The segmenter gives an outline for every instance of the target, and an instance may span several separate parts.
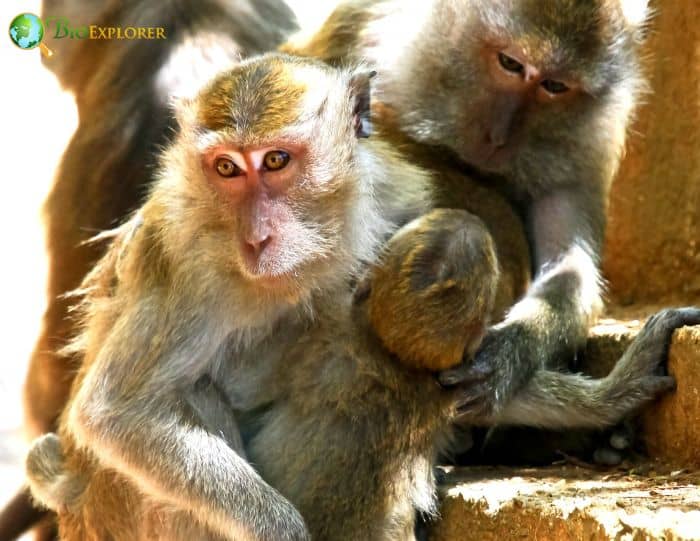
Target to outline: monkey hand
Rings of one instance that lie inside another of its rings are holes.
[[[473,359],[464,359],[460,366],[438,373],[438,380],[444,387],[457,388],[457,406],[460,417],[481,424],[495,417],[506,403],[529,378],[543,354],[541,345],[533,334],[528,331],[526,325],[517,321],[501,323],[489,329]]]
[[[604,380],[604,387],[608,401],[626,405],[630,412],[659,395],[674,388],[675,382],[672,376],[668,375],[666,364],[668,351],[674,331],[683,326],[700,325],[700,309],[690,307],[665,309],[650,317],[625,353],[608,376]]]

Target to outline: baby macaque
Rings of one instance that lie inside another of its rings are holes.
[[[483,311],[480,303],[494,303],[496,279],[481,284],[471,268],[488,270],[484,277],[497,275],[492,243],[484,225],[471,220],[466,211],[438,209],[404,226],[387,244],[382,264],[372,268],[353,300],[350,294],[340,295],[330,304],[320,307],[318,322],[289,352],[286,374],[269,380],[276,397],[261,416],[260,429],[245,447],[261,476],[292,501],[306,520],[313,539],[332,541],[359,539],[383,541],[414,539],[415,512],[436,515],[436,491],[433,469],[438,453],[446,447],[456,410],[458,393],[440,387],[432,371],[460,364],[462,358],[455,350],[475,350],[488,323],[474,318]],[[452,320],[420,318],[425,303],[443,303]],[[374,332],[372,325],[382,318],[386,317]],[[469,335],[472,341],[452,343]],[[416,341],[407,340],[413,332]]]

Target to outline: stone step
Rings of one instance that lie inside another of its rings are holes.
[[[539,468],[475,467],[450,469],[441,490],[441,519],[433,526],[430,541],[509,541],[522,540],[555,541],[662,540],[667,541],[700,540],[700,444],[700,326],[682,328],[675,332],[669,352],[668,366],[677,381],[677,389],[648,407],[643,415],[642,434],[651,459],[633,469],[602,470],[570,464]],[[595,377],[604,377],[624,352],[641,328],[647,317],[660,309],[657,305],[624,309],[615,308],[593,328],[581,361],[581,370]]]
[[[643,436],[649,456],[682,466],[700,466],[700,326],[682,328],[675,332],[669,352],[668,369],[677,381],[677,389],[648,407],[643,416]],[[582,360],[581,369],[595,377],[604,377],[620,357],[641,328],[647,317],[657,311],[660,307],[649,306],[640,308],[612,309],[609,317],[604,318],[593,328]]]
[[[658,540],[700,540],[700,474],[670,468],[652,462],[635,470],[606,472],[569,465],[530,469],[491,467],[458,468],[447,473],[446,482],[442,488],[441,520],[433,524],[430,541],[505,541],[518,540],[559,541]]]

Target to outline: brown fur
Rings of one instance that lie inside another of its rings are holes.
[[[412,228],[404,228],[389,241],[382,264],[375,268],[369,298],[369,319],[384,345],[406,363],[416,368],[438,371],[460,364],[465,354],[471,357],[480,343],[488,323],[484,318],[492,310],[498,277],[498,271],[492,238],[480,221],[467,212],[443,209],[434,211],[424,217]]]
[[[156,148],[164,143],[172,125],[167,102],[154,94],[155,77],[185,36],[206,30],[209,34],[219,31],[228,36],[208,46],[230,47],[232,55],[245,56],[274,48],[296,25],[291,11],[278,0],[255,2],[253,11],[237,13],[221,3],[207,1],[190,10],[189,4],[175,0],[156,6],[136,0],[110,2],[99,10],[91,8],[88,21],[84,6],[76,6],[74,1],[46,0],[43,11],[45,15],[72,17],[71,22],[82,21],[103,26],[165,26],[168,39],[151,42],[127,41],[61,40],[66,47],[53,57],[48,67],[56,71],[63,85],[75,93],[81,122],[65,153],[57,174],[57,179],[45,207],[49,261],[48,308],[44,318],[44,329],[32,357],[25,387],[26,422],[30,434],[37,435],[55,429],[55,423],[65,404],[77,365],[75,360],[57,354],[75,332],[75,322],[67,315],[71,301],[61,296],[78,287],[86,273],[104,251],[101,245],[82,243],[97,232],[114,227],[139,205],[151,181]]]
[[[339,541],[344,539],[413,540],[415,513],[435,514],[436,494],[432,468],[435,457],[447,441],[449,422],[454,416],[454,394],[439,387],[430,373],[387,353],[369,325],[369,314],[376,304],[383,306],[387,294],[375,295],[394,283],[381,266],[370,269],[367,281],[370,294],[356,297],[354,307],[350,290],[341,290],[315,306],[317,319],[285,353],[285,364],[259,381],[270,404],[247,421],[258,427],[245,450],[262,476],[302,511],[313,539]],[[164,528],[180,539],[188,529],[179,516],[142,495],[122,476],[100,466],[80,449],[70,448],[60,453],[68,457],[61,474],[74,484],[83,483],[83,492],[77,499],[67,485],[57,487],[55,478],[33,479],[63,493],[48,493],[44,500],[69,496],[60,515],[63,538],[101,539],[110,536],[129,541],[147,538],[150,531],[162,536]],[[388,242],[384,258],[412,271],[425,285],[438,287],[450,277],[431,273],[413,255],[424,250],[439,268],[464,267],[475,258],[494,259],[487,241],[462,234],[449,239],[449,249],[445,249],[448,236],[464,231],[468,220],[463,211],[436,210],[407,224]],[[47,470],[45,465],[56,461],[57,449],[40,440],[30,452],[32,476]],[[221,430],[230,404],[214,389],[206,388],[191,401],[200,410],[209,410],[218,400],[224,405],[222,418],[212,421]],[[464,302],[462,287],[445,288],[439,296],[449,304]],[[451,325],[465,327],[472,323],[470,310],[459,310],[460,320]],[[442,332],[442,320],[431,320],[423,332]],[[413,355],[419,365],[428,367],[433,358],[421,359],[418,350]],[[403,305],[404,316],[417,312],[421,306]],[[493,297],[493,282],[487,282],[486,296]],[[471,288],[473,281],[457,275],[459,281]],[[399,317],[396,324],[405,325],[410,318]],[[63,434],[61,440],[71,442],[70,434]]]

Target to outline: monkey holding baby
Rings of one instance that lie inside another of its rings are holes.
[[[484,335],[499,286],[496,247],[482,222],[462,210],[432,210],[429,175],[379,137],[370,136],[368,71],[331,68],[314,60],[271,55],[247,61],[216,77],[194,100],[185,100],[176,108],[180,131],[162,156],[158,178],[143,208],[117,232],[113,245],[85,282],[84,329],[72,347],[85,357],[57,437],[49,434],[36,442],[27,458],[28,476],[36,498],[58,511],[62,539],[413,539],[416,512],[435,514],[434,457],[449,441],[451,424],[461,405],[462,389],[441,387],[432,373],[460,363],[464,352],[475,352]],[[566,395],[542,394],[539,380],[525,389],[534,407],[578,407],[582,419],[604,402],[613,421],[666,388],[669,378],[655,374],[672,329],[700,313],[669,312],[648,325],[619,363],[612,375],[599,381],[553,371],[549,377]],[[425,306],[442,306],[443,318],[420,318]],[[349,283],[362,278],[354,294]],[[577,396],[584,381],[588,392]]]
[[[644,9],[630,10],[628,1],[609,1],[495,2],[437,0],[420,4],[420,17],[411,11],[409,24],[399,2],[358,0],[341,5],[319,33],[306,46],[289,46],[288,50],[340,64],[361,56],[379,69],[375,123],[376,133],[416,164],[430,169],[433,205],[464,208],[480,218],[465,219],[479,237],[484,223],[501,273],[479,277],[479,266],[470,279],[475,283],[498,280],[492,309],[486,302],[472,308],[483,311],[474,321],[497,321],[507,312],[506,320],[486,329],[484,340],[476,347],[481,325],[468,325],[463,338],[468,347],[463,364],[439,375],[443,384],[455,386],[460,415],[473,424],[520,423],[556,428],[578,426],[605,427],[672,384],[669,377],[650,375],[650,367],[660,364],[666,332],[685,321],[692,321],[692,312],[665,312],[654,318],[637,343],[649,348],[631,347],[610,377],[599,382],[559,371],[583,340],[601,299],[597,265],[603,227],[605,195],[621,154],[627,122],[643,84],[637,51],[643,32]],[[459,323],[440,303],[418,305],[397,296],[395,304],[369,304],[374,324],[388,347],[413,338],[423,322]],[[75,162],[63,172],[75,184],[84,178]],[[446,352],[436,355],[442,369],[455,360]],[[426,346],[414,358],[430,357],[430,333],[426,333]],[[392,197],[396,190],[379,191],[376,198]],[[194,323],[186,332],[204,339]],[[404,293],[416,295],[416,289],[403,284]],[[66,335],[68,324],[51,335]],[[109,190],[98,190],[98,197],[109,197]],[[399,324],[382,326],[397,316]],[[450,28],[449,33],[435,32],[434,28]],[[130,119],[130,115],[114,115],[115,119]],[[536,280],[528,287],[531,270]]]

